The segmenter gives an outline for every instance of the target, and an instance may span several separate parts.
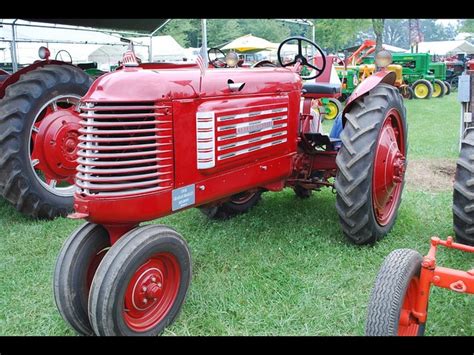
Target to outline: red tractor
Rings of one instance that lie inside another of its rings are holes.
[[[372,244],[390,231],[395,222],[403,187],[407,147],[406,112],[401,95],[393,85],[395,74],[383,69],[363,82],[348,100],[343,115],[343,130],[338,140],[313,130],[315,117],[311,114],[312,100],[334,95],[341,88],[336,85],[314,82],[303,83],[300,73],[303,66],[309,66],[318,77],[326,67],[325,55],[316,44],[302,37],[293,37],[284,41],[277,52],[282,67],[264,65],[251,68],[219,68],[205,69],[195,64],[138,64],[132,50],[125,54],[122,69],[98,78],[81,100],[77,175],[73,217],[88,220],[65,241],[57,261],[54,276],[54,294],[59,313],[80,334],[115,335],[156,335],[175,320],[183,304],[191,279],[191,257],[187,244],[178,232],[168,226],[142,223],[196,206],[210,218],[226,218],[248,211],[259,202],[262,192],[292,188],[299,197],[309,197],[313,190],[328,186],[337,190],[336,206],[343,232],[355,244]],[[300,50],[291,61],[282,62],[281,46],[295,40]],[[303,54],[302,46],[309,46],[323,58],[320,67],[310,63]]]
[[[79,124],[78,109],[79,100],[87,92],[94,79],[78,67],[68,62],[49,59],[50,54],[47,48],[41,47],[39,51],[40,60],[11,74],[0,71],[0,194],[19,211],[31,217],[51,219],[60,215],[64,216],[72,210],[73,196],[75,188],[74,182],[77,154],[77,144]]]

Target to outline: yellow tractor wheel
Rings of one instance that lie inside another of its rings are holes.
[[[447,92],[447,88],[445,84],[440,80],[436,79],[433,86],[433,92],[432,97],[439,98],[443,97],[446,93]]]
[[[433,93],[433,86],[428,80],[422,79],[415,81],[412,86],[414,93],[414,97],[417,99],[430,99]]]
[[[335,99],[328,99],[326,103],[324,104],[325,112],[324,119],[329,120],[334,120],[339,114],[342,110],[342,106],[339,100]]]

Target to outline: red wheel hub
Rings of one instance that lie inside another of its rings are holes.
[[[413,278],[410,282],[406,292],[401,311],[400,315],[398,333],[399,336],[416,336],[418,333],[420,325],[417,318],[413,316],[412,310],[415,308],[416,302],[419,290],[419,282],[418,278]]]
[[[400,198],[402,184],[404,177],[406,161],[405,156],[404,134],[402,122],[400,115],[394,108],[388,112],[385,118],[380,132],[376,147],[376,151],[374,164],[372,190],[372,198],[374,210],[377,221],[380,225],[387,225],[392,218],[396,210],[396,207]]]
[[[175,256],[169,253],[160,253],[155,255],[142,265],[138,269],[132,277],[126,290],[124,302],[124,319],[127,325],[136,332],[144,332],[154,327],[162,321],[171,308],[177,296],[180,282],[180,268],[177,260]]]
[[[78,131],[80,127],[79,123],[80,119],[78,112],[71,108],[67,109],[62,109],[53,112],[47,111],[44,117],[41,121],[35,123],[32,133],[32,146],[31,161],[35,168],[42,171],[47,181],[53,179],[59,181],[64,180],[72,184],[74,183],[74,179],[76,164],[78,139],[79,135]]]

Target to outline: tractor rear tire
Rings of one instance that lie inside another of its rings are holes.
[[[235,195],[231,197],[230,201],[225,202],[219,205],[209,207],[205,206],[199,207],[202,213],[206,215],[209,219],[227,219],[243,213],[246,213],[256,205],[257,205],[261,198],[262,191],[260,190],[255,192],[250,192],[246,191]]]
[[[435,79],[433,87],[433,92],[432,97],[435,98],[440,98],[446,95],[447,90],[446,86],[443,81],[439,80],[440,79]]]
[[[391,252],[385,259],[376,278],[371,294],[368,306],[368,312],[365,331],[365,335],[370,336],[387,336],[410,335],[423,336],[425,329],[425,323],[419,323],[409,312],[416,301],[417,291],[421,268],[422,257],[417,251],[409,249],[399,249]],[[401,316],[403,311],[405,318],[405,324]],[[411,321],[406,325],[407,319]]]
[[[335,186],[337,194],[336,201],[336,207],[344,235],[352,242],[356,244],[372,244],[390,232],[395,222],[404,186],[404,160],[407,150],[407,141],[406,110],[403,104],[403,98],[396,88],[387,84],[379,84],[367,94],[353,102],[345,115],[346,122],[341,136],[342,146],[337,155],[336,162],[338,169],[336,176]],[[378,147],[383,146],[379,140],[384,139],[392,139],[395,125],[398,133],[394,133],[396,137],[395,141],[385,142],[394,148],[393,155],[385,156],[382,152],[377,160]],[[394,175],[385,178],[384,172],[396,168],[397,180]],[[380,175],[386,183],[381,191],[380,184],[374,184],[375,178],[380,179]],[[389,169],[389,164],[393,164]]]
[[[451,84],[447,81],[442,82],[445,84],[446,88],[446,94],[444,95],[448,95],[450,94],[452,90],[451,89]]]
[[[7,87],[5,95],[0,101],[0,188],[2,196],[12,204],[19,211],[25,215],[35,218],[46,219],[52,219],[58,216],[64,216],[73,209],[73,193],[65,195],[54,194],[43,186],[36,174],[31,162],[29,147],[30,135],[36,118],[44,104],[53,98],[62,95],[74,95],[80,97],[84,95],[92,84],[93,80],[79,68],[67,65],[49,65],[23,74],[17,82]]]
[[[90,286],[95,273],[100,262],[110,246],[110,242],[108,233],[103,226],[90,223],[85,223],[77,229],[71,235],[64,243],[62,247],[55,266],[53,286],[55,303],[63,319],[77,332],[82,335],[93,335],[93,331],[88,316],[88,309],[87,309]]]
[[[457,242],[469,245],[474,245],[474,186],[472,183],[474,180],[474,129],[469,129],[462,141],[460,154],[457,162],[454,185],[453,202],[453,224],[455,233],[455,237]]]
[[[298,198],[305,199],[309,198],[312,196],[312,192],[314,192],[310,189],[307,189],[299,185],[297,185],[293,188],[295,193],[295,194]]]
[[[432,97],[433,89],[433,85],[428,80],[424,79],[419,79],[412,84],[412,86],[414,93],[414,98],[419,99],[429,99]]]

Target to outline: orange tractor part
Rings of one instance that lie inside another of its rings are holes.
[[[378,274],[370,297],[366,327],[366,335],[375,336],[419,336],[424,334],[427,315],[430,291],[432,286],[448,289],[458,293],[474,294],[474,269],[466,271],[437,266],[436,255],[438,246],[474,253],[474,247],[454,242],[452,236],[443,241],[438,237],[431,237],[431,244],[428,254],[423,257],[415,250],[407,249],[399,249],[392,252],[387,256]]]

